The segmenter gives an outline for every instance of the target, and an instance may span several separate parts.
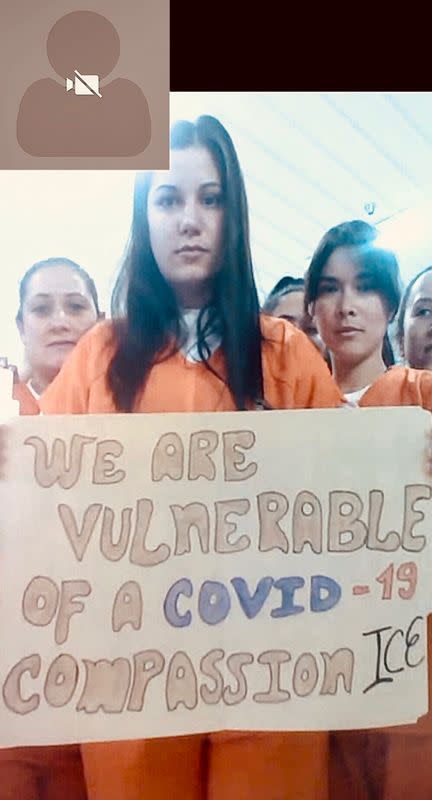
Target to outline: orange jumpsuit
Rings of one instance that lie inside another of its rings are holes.
[[[416,370],[408,367],[394,366],[388,370],[373,383],[359,401],[359,407],[394,406],[420,406],[427,410],[432,411],[432,371],[422,370]]]
[[[20,415],[38,415],[40,411],[38,402],[26,384],[21,382],[16,382],[13,386],[13,398],[19,401],[20,409]]]
[[[328,733],[287,734],[239,732],[160,739],[86,744],[82,748],[89,800],[170,800],[172,796],[192,800],[248,800],[255,798],[273,800],[327,800]],[[262,353],[265,399],[274,409],[332,407],[341,405],[342,399],[325,363],[305,335],[283,320],[262,316],[261,324],[264,337]],[[115,413],[114,402],[106,383],[106,374],[113,352],[112,330],[109,323],[101,323],[85,335],[68,358],[62,370],[41,399],[43,413]],[[154,366],[143,391],[137,395],[134,412],[232,411],[235,406],[228,388],[201,363],[187,361],[180,351],[168,359]],[[224,372],[224,359],[220,349],[211,356],[211,363],[219,373]]]
[[[335,733],[330,736],[330,773],[329,784],[331,800],[393,800],[432,800],[432,712],[430,708],[417,724],[369,731]],[[413,369],[395,365],[375,381],[358,402],[360,407],[394,406],[420,406],[432,412],[432,372]],[[432,615],[428,621],[429,697],[432,698]]]
[[[86,800],[87,796],[80,749],[78,745],[68,745],[64,746],[36,747],[21,747],[0,749],[0,800]],[[13,388],[13,397],[20,402],[20,415],[36,415],[40,413],[38,402],[27,386],[21,382],[15,382]]]

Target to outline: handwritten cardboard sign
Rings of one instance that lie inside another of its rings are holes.
[[[6,478],[0,484],[1,603],[0,608],[0,746],[154,737],[226,729],[316,730],[385,725],[414,721],[427,711],[426,615],[430,608],[432,490],[421,468],[428,414],[418,409],[354,410],[20,418],[7,425],[8,452]]]

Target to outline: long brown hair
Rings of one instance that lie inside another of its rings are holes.
[[[206,344],[208,329],[217,330],[220,336],[226,365],[226,381],[238,409],[244,409],[251,403],[263,401],[263,386],[258,296],[255,285],[249,239],[248,208],[243,178],[234,145],[228,133],[218,120],[209,116],[202,116],[194,123],[183,121],[174,124],[171,133],[171,149],[184,149],[198,144],[209,149],[220,173],[224,210],[223,242],[220,268],[215,278],[211,303],[199,314],[197,329],[200,356],[209,370],[214,371],[208,361],[210,353]],[[128,248],[113,291],[112,312],[116,342],[116,351],[109,368],[108,383],[119,411],[132,411],[137,393],[145,383],[153,365],[175,352],[182,342],[181,312],[173,289],[161,274],[151,248],[147,210],[148,197],[153,173],[138,173],[135,184],[133,216]]]

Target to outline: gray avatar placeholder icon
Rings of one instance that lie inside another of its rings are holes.
[[[33,156],[79,156],[83,157],[136,156],[145,150],[151,139],[151,120],[147,100],[140,87],[129,79],[119,78],[103,85],[99,82],[114,69],[120,54],[120,41],[117,31],[110,21],[98,13],[89,11],[77,11],[66,15],[56,22],[48,35],[47,46],[48,59],[56,72],[62,79],[61,83],[48,77],[37,81],[26,90],[20,105],[17,121],[17,140],[24,151]]]

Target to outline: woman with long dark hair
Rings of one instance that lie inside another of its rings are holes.
[[[361,406],[392,405],[420,405],[432,411],[432,374],[421,370],[409,371],[407,367],[396,364],[387,329],[397,314],[401,295],[401,281],[398,263],[394,253],[379,246],[377,229],[362,220],[353,220],[331,228],[320,241],[312,257],[306,278],[305,304],[313,317],[330,355],[333,377],[350,404]]]
[[[135,187],[132,227],[127,251],[112,297],[112,322],[100,325],[84,337],[40,402],[44,413],[169,412],[330,407],[341,405],[342,399],[322,359],[303,333],[283,320],[260,315],[250,252],[248,214],[245,188],[235,149],[227,132],[215,118],[204,116],[194,123],[178,122],[171,133],[171,165],[169,171],[138,174]],[[326,799],[327,734],[254,734],[245,732],[225,735],[181,737],[159,740],[82,745],[90,800],[136,800],[145,796],[157,800],[178,796],[191,800],[268,797]]]
[[[307,273],[305,302],[317,325],[320,334],[330,354],[333,375],[345,397],[352,406],[366,407],[412,405],[432,410],[432,372],[396,365],[387,330],[397,313],[401,295],[401,283],[397,259],[392,252],[379,246],[378,230],[361,219],[343,223],[327,231],[315,250]],[[344,800],[349,796],[362,800],[401,800],[409,795],[423,799],[432,796],[432,777],[425,779],[424,759],[417,770],[397,769],[396,764],[408,763],[400,757],[405,743],[411,745],[412,763],[421,751],[421,739],[411,736],[409,728],[421,735],[431,729],[431,716],[429,713],[418,726],[401,728],[399,737],[385,730],[332,733],[330,740],[330,797],[334,800]],[[400,331],[406,311],[398,321]],[[409,302],[406,295],[402,305],[403,310]],[[432,639],[429,635],[429,648],[431,652]]]

